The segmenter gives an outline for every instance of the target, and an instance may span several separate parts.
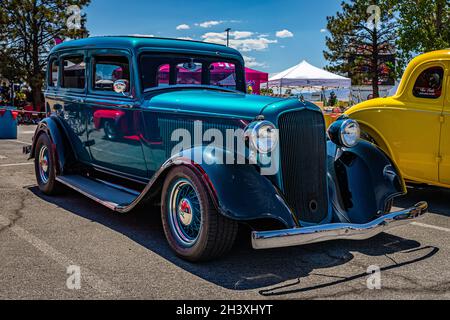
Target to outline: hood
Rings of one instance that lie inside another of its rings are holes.
[[[378,108],[388,106],[394,106],[399,107],[403,106],[403,103],[395,98],[396,97],[390,97],[386,98],[378,98],[370,100],[365,101],[354,106],[345,112],[346,115],[350,115],[356,112],[373,108]]]
[[[209,114],[213,116],[220,116],[244,118],[253,119],[262,113],[266,107],[276,103],[284,101],[285,99],[254,95],[249,95],[241,93],[219,91],[208,89],[187,89],[161,93],[147,98],[143,106],[146,108],[151,108],[162,109],[170,111],[187,111],[191,113]]]

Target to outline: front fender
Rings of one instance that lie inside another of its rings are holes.
[[[328,162],[331,199],[332,199],[336,220],[341,222],[360,223],[367,223],[373,220],[378,216],[384,214],[390,201],[395,197],[406,194],[406,186],[400,171],[395,164],[381,149],[365,141],[361,141],[358,145],[353,148],[339,148],[330,141],[328,143]]]
[[[288,228],[293,228],[298,226],[293,214],[289,208],[280,192],[268,178],[260,174],[256,166],[252,165],[234,164],[225,164],[218,158],[214,159],[214,155],[208,153],[208,163],[202,162],[192,160],[192,155],[196,152],[206,153],[205,147],[199,147],[185,151],[171,160],[174,164],[182,162],[191,162],[201,171],[204,182],[209,186],[211,194],[214,199],[219,210],[223,215],[231,219],[239,221],[246,221],[262,219],[276,219]],[[222,151],[225,156],[228,151]]]

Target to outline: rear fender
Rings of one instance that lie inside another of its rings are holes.
[[[55,156],[54,163],[57,163],[56,170],[57,174],[60,175],[64,173],[64,169],[67,161],[70,155],[68,151],[69,149],[71,150],[70,144],[65,134],[61,124],[57,118],[53,117],[49,117],[44,119],[39,123],[34,136],[30,155],[30,159],[34,158],[36,146],[38,139],[41,134],[45,134],[49,137],[52,144],[53,153]]]

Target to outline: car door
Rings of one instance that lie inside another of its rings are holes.
[[[440,158],[439,173],[440,183],[450,185],[450,61],[447,61],[447,71],[446,84],[442,87],[446,88],[444,93],[445,97],[442,118],[442,127],[440,143]]]
[[[90,155],[86,147],[87,131],[86,133],[87,118],[85,101],[86,97],[86,56],[85,51],[76,51],[62,53],[59,58],[51,60],[52,75],[48,84],[52,86],[52,90],[48,90],[46,98],[49,105],[50,110],[56,114],[61,120],[79,161],[89,163],[90,161]],[[61,78],[58,82],[56,74],[60,74]],[[61,71],[55,71],[59,67]]]
[[[131,66],[131,56],[127,51],[115,50],[92,50],[89,54],[91,64],[90,68],[89,87],[87,99],[88,111],[88,143],[93,165],[98,169],[122,175],[123,174],[139,178],[147,177],[147,170],[141,143],[141,112],[131,92],[135,92],[133,80],[134,72]],[[118,80],[124,80],[128,84],[127,93],[116,93],[113,88],[114,82]]]
[[[393,118],[392,125],[392,132],[397,133],[390,136],[390,141],[391,147],[397,156],[397,161],[405,177],[415,181],[432,182],[438,182],[438,172],[439,164],[438,159],[440,146],[439,141],[441,129],[441,117],[444,99],[442,92],[442,86],[446,67],[443,62],[436,61],[423,64],[416,69],[412,75],[404,93],[402,102],[404,102],[405,108],[399,108],[388,116]]]

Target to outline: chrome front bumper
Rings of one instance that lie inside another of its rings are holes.
[[[322,242],[341,239],[350,240],[363,240],[368,239],[389,229],[410,223],[412,221],[422,217],[428,212],[428,204],[424,201],[411,208],[401,211],[388,214],[377,219],[367,224],[346,224],[340,223],[334,224],[320,225],[312,227],[299,228],[275,231],[255,232],[252,233],[252,244],[254,249],[265,249],[285,247],[296,246]]]

